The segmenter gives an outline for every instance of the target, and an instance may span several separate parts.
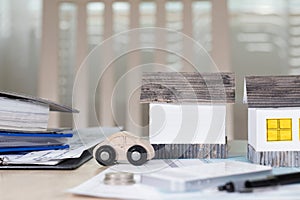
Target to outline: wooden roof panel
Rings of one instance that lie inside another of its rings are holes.
[[[143,103],[163,102],[168,103],[235,103],[235,77],[233,73],[209,73],[187,72],[149,72],[143,74],[143,84],[141,90],[141,94],[140,101]]]
[[[245,77],[246,85],[246,93],[247,101],[244,103],[248,103],[248,107],[300,107],[300,76],[294,75],[287,76],[249,76]]]

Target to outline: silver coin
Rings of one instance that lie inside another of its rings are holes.
[[[104,184],[111,185],[131,185],[135,183],[134,179],[134,175],[133,173],[123,172],[109,172],[111,173],[106,173],[105,176],[104,180]]]

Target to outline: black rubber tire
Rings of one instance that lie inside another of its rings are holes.
[[[133,165],[138,166],[142,165],[147,162],[147,152],[145,148],[139,145],[135,145],[131,147],[130,147],[127,152],[127,160]],[[137,152],[140,153],[140,159],[138,160],[133,160],[132,157],[133,152]]]
[[[98,163],[104,166],[110,166],[115,164],[116,162],[116,152],[114,148],[108,145],[104,145],[100,147],[96,150],[95,156],[95,160],[96,159]],[[103,160],[100,155],[102,155],[100,154],[104,152],[107,152],[109,154],[109,158],[107,160]]]

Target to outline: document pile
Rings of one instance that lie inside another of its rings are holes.
[[[54,150],[34,151],[22,153],[23,154],[17,153],[2,153],[0,156],[0,169],[21,169],[19,168],[36,169],[74,169],[78,167],[82,164],[87,161],[92,157],[88,150],[111,135],[115,133],[120,131],[121,127],[92,127],[73,131],[73,137],[69,139],[68,144],[71,147],[67,149]]]
[[[64,149],[69,148],[68,141],[73,135],[73,131],[70,129],[48,129],[49,112],[53,111],[74,113],[78,113],[78,111],[68,107],[60,105],[48,100],[12,93],[0,92],[0,153],[21,152],[25,152],[39,150],[47,150]]]

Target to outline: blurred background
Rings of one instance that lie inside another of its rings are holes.
[[[76,0],[0,0],[0,90],[19,92],[47,98],[68,105],[72,105],[72,92],[75,75],[86,55],[98,44],[113,35],[133,28],[146,27],[160,27],[172,29],[182,32],[193,38],[205,48],[215,61],[220,71],[231,71],[236,73],[237,83],[236,104],[230,107],[228,123],[228,134],[230,139],[247,139],[247,106],[242,104],[243,84],[243,76],[248,75],[257,75],[298,74],[300,70],[300,0],[184,0],[180,1],[172,0],[124,0],[120,1],[104,0],[98,1]],[[104,109],[111,106],[106,100],[105,93],[99,89],[96,93],[95,107],[98,118],[97,120],[87,105],[92,102],[88,82],[98,80],[91,69],[86,76],[87,83],[77,98],[76,107],[81,110],[82,116],[79,127],[96,126],[100,124],[107,126],[117,124],[109,112]],[[182,59],[173,54],[153,52],[149,51],[139,55],[123,56],[114,63],[115,69],[113,73],[109,75],[110,84],[114,84],[126,70],[140,64],[157,62],[179,69],[183,66]],[[119,96],[118,105],[118,125],[131,129],[132,120],[141,126],[147,126],[147,105],[138,109],[133,109],[138,103],[137,99],[128,105],[128,99],[121,97],[127,93],[125,89]],[[151,35],[143,35],[139,37],[140,41],[154,42],[163,41],[167,49],[184,48],[182,40],[175,35],[169,34],[165,40]],[[52,126],[72,126],[72,116],[61,114],[56,114],[50,117]],[[107,50],[115,54],[130,42],[118,43]],[[194,59],[196,63],[200,64],[201,60]],[[108,85],[105,89],[114,87]],[[123,39],[128,42],[128,37]],[[95,60],[90,62],[99,62]]]

